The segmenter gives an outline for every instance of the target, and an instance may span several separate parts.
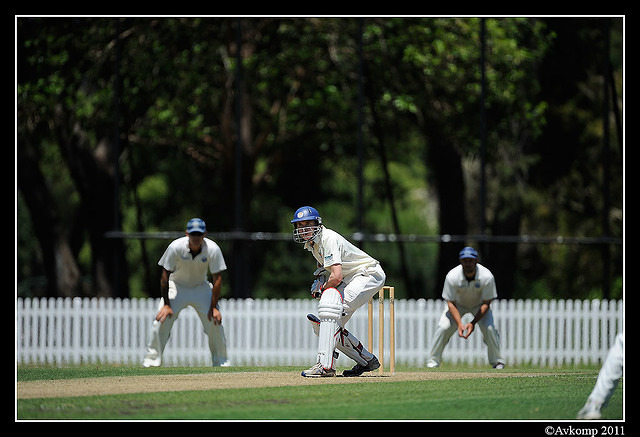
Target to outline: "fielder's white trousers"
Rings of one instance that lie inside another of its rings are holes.
[[[594,387],[589,396],[589,400],[598,406],[598,408],[607,405],[620,380],[623,375],[624,345],[624,333],[618,333],[615,339],[615,342],[609,351],[600,371]]]
[[[201,321],[205,333],[208,337],[208,344],[211,354],[213,366],[228,365],[226,340],[222,324],[217,325],[208,319],[207,315],[211,302],[212,286],[211,282],[205,282],[195,287],[178,286],[170,279],[169,284],[169,295],[170,305],[173,311],[173,317],[167,317],[162,324],[154,319],[148,337],[147,348],[144,363],[145,367],[152,366],[160,366],[162,361],[162,355],[169,338],[173,324],[177,321],[179,313],[188,306],[192,306],[196,311]],[[164,300],[161,298],[158,310],[164,306]]]
[[[434,335],[432,340],[432,344],[428,361],[440,365],[444,349],[451,337],[458,329],[445,301],[445,308],[440,318]],[[500,339],[499,334],[495,327],[491,309],[488,309],[482,319],[480,319],[476,325],[482,333],[484,343],[487,345],[488,357],[490,364],[494,366],[499,363],[505,364],[505,360],[501,356]],[[475,315],[478,311],[480,306],[472,308],[457,307],[461,318],[468,313]]]

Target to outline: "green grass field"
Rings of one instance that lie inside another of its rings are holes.
[[[61,368],[49,367],[17,367],[17,384],[25,382],[37,387],[49,380],[66,380],[58,383],[82,385],[114,377],[119,379],[146,376],[147,380],[164,377],[191,375],[226,378],[241,381],[258,372],[281,373],[286,384],[303,382],[307,385],[198,389],[181,391],[52,397],[21,398],[19,384],[16,405],[16,419],[20,421],[43,420],[264,420],[360,420],[509,421],[557,421],[574,420],[594,385],[598,369],[593,367],[552,369],[531,367],[509,368],[501,372],[483,367],[446,366],[436,369],[396,368],[397,376],[378,378],[331,378],[331,383],[301,378],[298,367],[270,368],[144,368],[94,365]],[[609,404],[603,411],[603,420],[623,420],[623,381],[621,381]],[[428,379],[405,380],[426,373]],[[491,374],[508,371],[508,376],[495,377]]]

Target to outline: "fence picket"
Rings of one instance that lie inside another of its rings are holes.
[[[16,308],[16,361],[20,364],[54,363],[58,365],[88,363],[141,364],[150,327],[159,303],[158,299],[77,298],[18,298]],[[496,300],[491,306],[507,364],[528,363],[551,366],[602,362],[617,333],[622,331],[623,301],[575,300]],[[317,340],[305,315],[317,312],[317,302],[311,299],[221,299],[220,304],[230,361],[235,365],[310,365],[316,360]],[[427,362],[432,336],[444,307],[443,300],[395,299],[396,364],[423,367]],[[171,336],[165,351],[163,364],[167,366],[204,366],[212,364],[205,334],[195,309],[186,308],[175,321]],[[487,363],[486,348],[479,330],[466,341],[454,334],[444,352],[442,361],[452,363]],[[366,346],[367,340],[367,310],[357,310],[347,326]],[[386,306],[384,347],[385,367],[388,369],[389,345],[388,300]],[[372,352],[377,355],[377,311],[374,311],[374,335]],[[349,367],[354,364],[341,353],[337,365]]]

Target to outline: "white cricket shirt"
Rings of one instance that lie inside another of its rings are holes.
[[[475,278],[470,281],[465,278],[461,264],[450,270],[446,276],[443,289],[442,296],[444,300],[455,302],[457,306],[461,306],[467,309],[471,309],[481,305],[483,301],[487,301],[497,298],[497,293],[494,276],[489,269],[478,263],[476,266],[476,273]]]
[[[312,245],[310,242],[305,243],[304,248],[310,251],[319,264],[329,271],[333,264],[341,264],[343,277],[345,282],[349,282],[353,276],[360,273],[364,273],[369,267],[374,267],[378,264],[378,261],[351,243],[338,233],[323,226],[320,238],[316,238]]]
[[[202,248],[199,254],[193,257],[189,250],[188,244],[189,238],[186,235],[171,242],[157,264],[171,272],[169,279],[173,281],[178,285],[189,287],[194,287],[208,280],[207,275],[208,271],[214,274],[219,273],[227,269],[222,252],[218,245],[213,241],[205,237],[203,240]]]

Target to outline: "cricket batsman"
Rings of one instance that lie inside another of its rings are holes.
[[[353,377],[379,368],[380,363],[345,326],[357,308],[365,304],[384,286],[386,275],[379,262],[358,248],[336,232],[325,227],[317,210],[310,206],[303,206],[295,211],[292,223],[294,227],[293,234],[294,241],[303,244],[305,249],[311,252],[317,263],[316,278],[311,287],[311,295],[319,300],[317,317],[311,313],[307,316],[319,341],[316,364],[301,373],[305,377],[332,377],[336,375],[335,360],[337,356],[336,348],[357,363],[352,369],[343,371],[343,376]]]

